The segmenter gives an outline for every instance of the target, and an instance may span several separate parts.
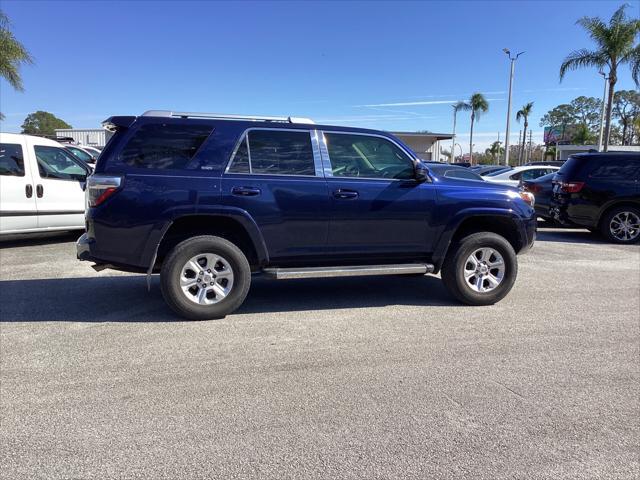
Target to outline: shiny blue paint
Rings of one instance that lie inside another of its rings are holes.
[[[87,211],[88,257],[99,263],[110,263],[121,269],[144,270],[154,261],[158,247],[167,229],[178,219],[198,215],[204,226],[215,233],[215,219],[221,217],[233,219],[245,230],[257,253],[257,268],[267,266],[342,264],[346,263],[395,262],[399,260],[432,261],[438,268],[459,225],[470,217],[508,218],[519,235],[518,249],[525,250],[532,244],[535,230],[535,217],[531,208],[519,198],[515,189],[494,184],[440,177],[432,171],[425,183],[414,180],[365,179],[271,175],[225,174],[224,170],[241,135],[248,128],[326,129],[359,133],[375,133],[399,141],[387,133],[363,129],[297,124],[194,119],[139,117],[123,132],[118,134],[105,149],[96,166],[96,174],[115,174],[124,177],[121,189],[103,204]],[[122,166],[117,160],[118,152],[138,128],[146,123],[159,122],[170,124],[188,122],[209,125],[213,131],[185,170],[152,170]],[[116,120],[123,124],[129,122],[127,118]]]

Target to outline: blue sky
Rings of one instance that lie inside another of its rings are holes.
[[[2,131],[17,131],[28,112],[48,110],[78,128],[97,128],[103,119],[113,114],[138,114],[148,109],[307,116],[319,122],[393,130],[450,132],[452,126],[451,103],[478,91],[490,98],[490,111],[478,122],[474,139],[478,151],[505,132],[509,62],[502,48],[526,52],[517,62],[514,93],[514,111],[529,100],[535,102],[533,119],[534,139],[540,138],[539,117],[552,107],[580,95],[602,96],[602,79],[594,70],[570,72],[561,84],[558,75],[559,64],[571,50],[590,46],[590,40],[574,21],[582,15],[609,17],[621,1],[441,2],[254,2],[94,1],[48,2],[3,0],[2,7],[12,20],[14,33],[34,55],[36,64],[22,68],[25,93],[15,92],[0,79],[0,109],[6,116]],[[618,88],[634,88],[628,69],[622,70]],[[469,127],[468,115],[459,114],[458,132],[466,135]],[[464,150],[468,151],[468,136],[459,138]],[[517,139],[519,124],[512,125],[513,141]],[[638,16],[637,6],[628,11]]]

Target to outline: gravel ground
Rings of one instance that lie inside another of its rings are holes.
[[[509,297],[492,307],[464,307],[450,300],[437,277],[391,277],[280,281],[255,279],[247,301],[238,313],[219,321],[185,322],[176,319],[162,301],[156,277],[148,294],[144,276],[93,271],[87,263],[76,262],[72,236],[0,243],[0,477],[9,479],[204,478],[388,479],[525,478],[639,478],[640,427],[640,247],[606,245],[585,231],[542,230],[534,250],[520,258],[519,278]]]

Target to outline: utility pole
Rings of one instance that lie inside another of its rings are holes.
[[[532,151],[532,129],[530,129],[529,132],[529,141],[527,158],[529,162],[531,161]]]
[[[457,110],[456,105],[452,105],[453,109],[453,129],[452,138],[451,159],[451,163],[455,163],[455,152],[454,154],[455,146],[456,142],[455,141],[456,137],[455,133],[456,131],[456,124]]]
[[[522,150],[523,140],[522,133],[522,129],[519,130],[518,145],[518,165],[522,165]]]
[[[601,69],[598,73],[604,78],[604,91],[603,95],[602,104],[600,124],[600,128],[598,144],[598,152],[602,151],[604,130],[604,124],[605,114],[606,106],[605,108],[606,101],[608,77],[606,75]]]
[[[518,58],[521,55],[526,52],[520,52],[514,57],[512,57],[510,50],[506,48],[502,49],[509,58],[511,63],[510,68],[510,73],[509,88],[508,99],[507,118],[505,140],[505,165],[509,165],[509,160],[510,124],[510,120],[512,97],[512,93],[513,81],[515,66],[515,62]]]

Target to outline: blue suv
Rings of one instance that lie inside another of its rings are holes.
[[[139,116],[114,116],[102,124],[113,133],[87,182],[86,232],[77,242],[78,259],[96,262],[95,269],[110,268],[133,272],[160,273],[163,297],[174,311],[188,319],[220,318],[240,307],[249,290],[252,274],[260,273],[276,279],[319,277],[441,273],[445,285],[458,300],[471,305],[494,304],[511,290],[517,274],[516,254],[528,250],[534,242],[536,224],[531,195],[498,184],[441,176],[431,171],[407,146],[387,132],[356,128],[317,125],[306,119],[288,117],[260,117],[151,111]]]

